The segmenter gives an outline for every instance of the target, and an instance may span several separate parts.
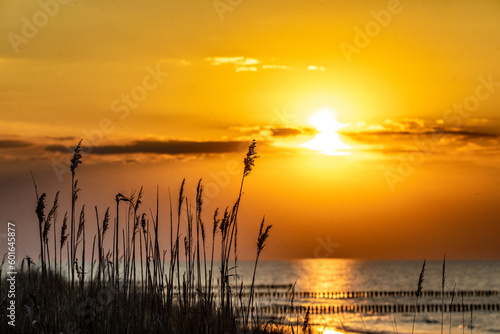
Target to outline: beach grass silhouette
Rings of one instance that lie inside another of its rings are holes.
[[[80,140],[71,159],[71,210],[65,212],[58,239],[56,231],[60,209],[58,192],[51,207],[47,205],[47,193],[40,194],[34,178],[40,248],[39,261],[36,265],[30,257],[25,257],[18,271],[16,297],[18,309],[15,327],[7,325],[8,318],[2,313],[2,333],[209,333],[272,332],[276,330],[262,323],[256,315],[253,300],[255,273],[260,255],[270,234],[271,225],[266,226],[262,220],[258,237],[253,279],[248,300],[243,300],[243,282],[238,295],[234,293],[239,288],[231,284],[237,264],[238,212],[243,192],[244,179],[250,175],[257,157],[255,139],[250,145],[244,161],[240,189],[236,202],[222,211],[216,209],[213,215],[212,242],[208,247],[211,251],[207,254],[206,225],[202,219],[203,203],[203,180],[198,182],[194,207],[185,194],[185,180],[181,182],[176,209],[170,201],[170,249],[161,250],[159,244],[159,225],[165,226],[158,216],[160,198],[157,193],[156,212],[142,213],[143,188],[136,196],[116,195],[116,216],[112,218],[109,206],[100,220],[97,205],[94,212],[98,232],[89,240],[85,233],[90,220],[84,203],[77,214],[79,189],[77,170],[82,161]],[[214,265],[214,249],[221,247],[219,271]],[[125,206],[128,212],[125,222],[120,218],[120,206]],[[111,232],[112,248],[106,248],[103,241]],[[185,227],[187,234],[182,240],[181,231]],[[51,228],[54,238],[49,239]]]

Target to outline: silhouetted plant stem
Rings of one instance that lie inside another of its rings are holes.
[[[415,322],[416,320],[416,315],[418,306],[418,302],[420,295],[421,297],[422,291],[424,278],[425,268],[426,261],[424,260],[419,278],[417,291],[416,292],[416,300],[414,316],[412,330],[412,334],[414,333]]]
[[[444,297],[445,279],[445,269],[446,263],[446,259],[445,255],[443,259],[442,274],[442,282],[441,289],[442,287],[441,296],[442,302],[441,309],[441,313],[442,317],[441,322],[441,334],[443,334],[444,328]]]
[[[265,247],[265,243],[269,236],[270,229],[272,228],[272,225],[269,225],[264,229],[265,218],[263,218],[260,226],[259,233],[257,241],[257,252],[252,279],[252,283],[251,284],[249,300],[245,320],[245,330],[246,332],[249,322],[249,311],[253,316],[253,303],[254,285],[256,273],[257,266],[260,255],[262,251]]]

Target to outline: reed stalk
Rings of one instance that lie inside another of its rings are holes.
[[[74,268],[76,252],[75,247],[76,240],[75,239],[75,207],[78,196],[79,189],[77,183],[78,185],[78,180],[75,179],[76,170],[78,167],[78,165],[82,163],[81,146],[82,141],[81,139],[75,148],[73,156],[70,161],[70,169],[72,177],[71,182],[71,219],[70,224],[71,228],[70,233],[70,239],[71,243],[70,247],[71,253],[71,259],[67,259],[70,261],[71,273],[71,289],[75,288],[74,287]]]
[[[422,293],[424,277],[426,260],[424,260],[420,274],[418,283],[418,287],[416,293],[416,301],[414,314],[412,330],[412,334],[414,333],[415,323],[416,319],[416,315],[418,306],[418,300]]]
[[[452,307],[455,296],[455,291],[456,285],[455,283],[452,293],[450,305],[450,310],[451,308]],[[450,312],[449,327],[449,334],[451,334],[452,318],[452,313],[454,312]]]
[[[245,319],[245,329],[247,329],[249,322],[249,314],[250,310],[253,315],[253,304],[254,286],[257,267],[258,262],[260,255],[262,251],[265,247],[265,243],[269,236],[270,230],[272,227],[272,225],[269,225],[264,229],[265,218],[263,218],[260,226],[259,233],[257,241],[257,253],[255,262],[254,267],[252,280],[248,305],[246,314]]]
[[[444,330],[444,298],[445,280],[446,258],[444,255],[443,261],[442,272],[441,297],[442,304],[441,305],[441,317],[442,315],[441,324],[441,334],[443,334]]]

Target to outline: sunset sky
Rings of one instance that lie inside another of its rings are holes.
[[[61,220],[70,203],[71,177],[68,166],[72,148],[83,138],[84,156],[77,173],[82,191],[77,208],[86,203],[90,231],[95,227],[94,205],[103,213],[118,193],[129,195],[145,186],[144,212],[155,211],[156,186],[160,194],[160,217],[165,224],[163,246],[167,248],[168,193],[175,197],[185,176],[188,195],[193,202],[196,183],[202,177],[206,193],[204,219],[209,226],[215,207],[225,208],[237,198],[245,153],[251,140],[256,138],[258,155],[253,172],[246,178],[240,216],[241,258],[252,258],[261,217],[274,226],[263,257],[267,259],[326,257],[373,259],[419,259],[423,258],[500,259],[500,4],[500,0],[471,1],[342,1],[298,0],[136,1],[0,0],[0,224],[0,252],[4,252],[7,221],[16,222],[19,252],[37,256],[38,243],[34,191],[30,171],[51,203],[57,190],[61,190]]]

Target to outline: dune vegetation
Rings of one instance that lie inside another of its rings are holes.
[[[39,260],[25,257],[19,267],[16,279],[16,301],[17,309],[15,327],[8,325],[6,314],[6,285],[0,286],[2,295],[1,320],[2,333],[224,333],[271,332],[277,329],[262,322],[253,310],[255,274],[260,254],[265,247],[272,226],[261,221],[257,239],[254,273],[250,287],[243,298],[244,285],[235,286],[233,278],[237,267],[238,215],[245,180],[251,173],[257,156],[255,140],[250,144],[244,160],[240,189],[235,203],[221,210],[215,210],[209,224],[202,219],[203,205],[203,180],[198,181],[195,200],[191,202],[185,195],[185,179],[181,184],[175,205],[170,198],[170,222],[160,222],[158,217],[159,199],[157,194],[156,211],[147,213],[141,206],[143,189],[128,198],[120,193],[115,196],[116,208],[107,208],[102,218],[97,207],[90,209],[79,203],[78,168],[82,161],[80,140],[71,159],[71,208],[65,212],[61,223],[58,218],[60,210],[58,191],[52,205],[47,204],[47,195],[39,192],[33,177],[37,200],[36,213],[40,245]],[[161,250],[159,244],[159,234],[164,233],[168,225],[171,249]],[[98,233],[89,237],[87,231],[89,224],[95,224]],[[112,247],[106,248],[104,240],[110,238]],[[121,213],[124,205],[128,213],[125,218]],[[0,282],[6,278],[0,273]]]

